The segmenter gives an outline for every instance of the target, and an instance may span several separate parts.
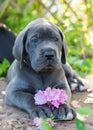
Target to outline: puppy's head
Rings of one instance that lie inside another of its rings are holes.
[[[66,62],[67,48],[65,39],[62,33],[59,28],[55,25],[51,23],[46,20],[42,19],[37,19],[39,20],[36,20],[27,25],[27,27],[20,33],[16,39],[13,49],[13,54],[15,58],[19,61],[21,65],[25,62],[25,63],[30,64],[31,68],[37,72],[42,71],[51,71],[57,67],[60,67],[61,65],[61,61],[64,65]]]

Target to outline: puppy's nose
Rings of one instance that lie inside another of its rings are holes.
[[[55,55],[55,51],[51,49],[48,49],[44,51],[44,56],[48,59],[52,59]]]

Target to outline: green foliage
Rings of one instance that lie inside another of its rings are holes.
[[[45,119],[42,119],[41,130],[54,130],[50,125]]]
[[[93,114],[93,111],[88,107],[81,107],[83,108],[78,108],[77,111],[79,114],[86,116],[88,115],[88,116]]]
[[[51,121],[52,120],[55,121],[55,117],[52,113],[50,116]]]
[[[77,130],[86,130],[85,122],[82,121],[76,118],[76,126]]]
[[[9,61],[6,59],[4,59],[2,63],[1,65],[0,63],[0,76],[3,76],[1,77],[5,76],[10,65]]]
[[[91,52],[93,51],[93,47],[89,42],[89,41],[86,37],[87,34],[88,36],[88,32],[85,31],[84,33],[83,29],[85,25],[81,25],[83,24],[77,22],[75,23],[70,22],[71,26],[70,24],[71,29],[65,33],[68,43],[69,47],[69,53],[67,61],[68,59],[68,61],[74,69],[78,71],[78,73],[82,74],[81,73],[84,75],[84,76],[89,73],[93,73],[93,60],[92,56],[93,57]]]
[[[16,125],[14,126],[16,129],[20,129],[22,127],[20,125]]]
[[[84,59],[80,59],[80,57],[78,56],[69,56],[68,59],[68,61],[72,67],[76,70],[77,70],[80,75],[85,76],[89,73],[93,73],[93,64],[92,59],[88,58]]]
[[[93,130],[93,129],[88,129],[85,122],[80,119],[78,119],[78,116],[75,120],[77,130]],[[93,113],[91,109],[87,107],[82,107],[84,108],[80,108],[76,111],[81,115],[84,116],[88,116],[93,115]]]

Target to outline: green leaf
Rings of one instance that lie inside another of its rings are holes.
[[[0,63],[0,76],[5,76],[10,65],[10,62],[6,59],[4,59],[2,63],[1,65]]]
[[[48,122],[44,119],[42,119],[42,121],[41,130],[53,130],[53,129]]]
[[[79,114],[84,115],[92,115],[93,113],[91,109],[87,107],[81,107],[83,108],[78,108],[77,111]]]
[[[51,120],[54,120],[55,118],[55,117],[52,113],[50,116]]]
[[[77,130],[86,130],[86,127],[84,122],[79,120],[80,119],[75,118],[77,119],[75,119],[76,125]]]
[[[16,130],[17,129],[20,129],[22,127],[19,125],[15,125]]]
[[[6,68],[8,68],[10,66],[10,62],[6,59],[5,58],[2,65]]]
[[[1,63],[0,66],[0,77],[3,73],[3,68]]]

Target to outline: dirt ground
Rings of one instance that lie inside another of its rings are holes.
[[[17,109],[18,108],[6,107],[4,104],[5,89],[7,85],[6,81],[5,80],[5,79],[1,80],[0,81],[0,130],[37,130],[36,127],[34,127],[31,119],[29,119],[28,114],[27,114],[21,110]],[[91,108],[93,111],[93,75],[90,75],[86,77],[87,81],[88,79],[89,85],[90,86],[87,92],[78,93],[74,93],[72,99],[72,103],[71,101],[72,106],[76,109],[79,107],[87,106]],[[72,121],[60,122],[59,122],[54,126],[54,130],[76,130],[75,124],[75,120]],[[86,124],[88,128],[92,128],[93,130],[93,115],[91,116],[86,118]]]

